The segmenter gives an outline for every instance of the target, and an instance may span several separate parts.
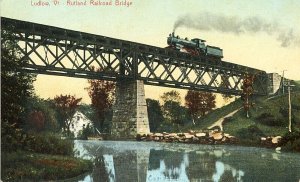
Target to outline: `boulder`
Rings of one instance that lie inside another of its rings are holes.
[[[195,135],[193,135],[189,133],[184,133],[184,138],[186,139],[190,139]]]
[[[159,141],[161,139],[158,137],[154,137],[154,141]]]
[[[213,132],[215,133],[211,133],[213,134],[211,135],[214,140],[222,140],[223,136],[223,133],[221,132]]]
[[[278,144],[282,138],[281,136],[275,136],[277,137],[273,137],[271,141],[272,141],[272,144]]]
[[[146,137],[151,137],[149,136],[153,137],[153,133],[150,133],[146,135],[148,136]]]
[[[192,139],[190,138],[186,139],[184,139],[184,143],[191,143]]]
[[[165,136],[161,133],[155,133],[154,136],[157,137],[162,137]]]
[[[225,133],[224,132],[224,137],[229,137],[230,135],[231,134]]]
[[[153,133],[149,133],[149,135],[148,133],[146,139],[147,141],[151,141],[155,138],[154,137]]]
[[[171,133],[167,136],[173,137],[177,137],[177,134],[175,133]]]
[[[225,143],[227,141],[227,137],[223,137],[221,141]]]
[[[196,133],[195,136],[200,138],[201,137],[205,137],[206,135],[206,133]]]
[[[188,132],[193,135],[195,134],[195,131],[191,130],[188,131]]]
[[[180,138],[177,140],[180,142],[184,142],[184,139]]]
[[[261,141],[266,141],[267,139],[268,138],[262,137],[261,136]]]
[[[182,137],[184,136],[184,133],[178,133],[177,136]]]
[[[192,139],[193,142],[198,142],[200,139],[197,137],[193,136]]]

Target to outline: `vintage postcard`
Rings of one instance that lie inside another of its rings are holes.
[[[300,1],[258,0],[249,1],[235,0],[163,0],[0,0],[1,16],[1,181],[8,181],[117,181],[181,181],[300,181],[300,35],[299,15]]]

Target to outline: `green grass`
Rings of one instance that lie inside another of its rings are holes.
[[[66,179],[81,175],[86,172],[91,170],[93,164],[89,161],[83,160],[68,156],[61,156],[42,154],[33,153],[21,151],[16,152],[2,152],[1,157],[1,166],[2,170],[1,177],[3,181],[32,181],[57,180]]]
[[[1,130],[1,140],[2,144],[1,159],[1,179],[4,181],[43,181],[69,179],[80,175],[92,169],[92,162],[75,158],[73,150],[74,146],[73,141],[61,139],[59,135],[54,133],[27,133],[20,129],[8,124],[3,124]]]
[[[266,136],[282,136],[288,132],[288,94],[274,97],[271,99],[267,99],[267,97],[262,97],[254,99],[255,107],[250,110],[250,118],[246,118],[246,114],[243,108],[230,118],[223,127],[224,132],[238,137],[241,131],[248,131],[244,130],[251,126],[255,126]],[[228,105],[213,111],[204,117],[196,121],[196,125],[191,124],[184,127],[184,131],[191,130],[199,131],[204,130],[215,122],[219,119],[239,108],[242,107],[243,104],[241,100],[237,100]],[[300,91],[297,91],[298,87],[296,87],[292,93],[291,100],[292,98],[292,113],[293,127],[300,128]],[[270,117],[265,117],[265,115],[269,115]]]
[[[239,99],[221,108],[216,109],[209,113],[205,116],[195,121],[196,124],[195,125],[191,124],[184,126],[183,131],[192,130],[196,130],[194,131],[206,129],[208,127],[218,120],[224,116],[241,107],[242,107],[242,101]]]
[[[264,125],[258,122],[252,118],[253,116],[250,118],[246,118],[243,110],[241,110],[233,116],[231,120],[226,124],[224,126],[224,132],[228,133],[234,136],[238,136],[238,133],[241,129],[246,128],[247,128],[252,125],[256,125],[266,136],[276,136],[281,135],[281,136],[287,132],[287,127],[273,126],[272,127]]]
[[[255,107],[250,111],[250,118],[246,118],[246,114],[244,110],[240,111],[233,116],[229,122],[224,125],[224,131],[232,135],[236,136],[241,129],[246,128],[252,125],[256,126],[267,136],[271,136],[284,135],[288,131],[287,126],[288,128],[288,100],[287,95],[283,95],[285,96],[280,96],[272,98],[273,99],[268,100],[260,98],[256,99],[255,103],[256,103]],[[292,103],[293,123],[296,128],[300,123],[300,92],[293,92],[292,95]],[[263,113],[267,113],[271,115],[270,124],[264,124],[263,122],[266,118],[261,117]]]

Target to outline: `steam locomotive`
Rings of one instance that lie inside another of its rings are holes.
[[[172,32],[174,33],[168,35],[170,36],[168,37],[167,42],[169,46],[168,48],[170,48],[183,52],[189,53],[189,54],[197,56],[204,55],[209,58],[214,59],[221,60],[222,57],[223,59],[223,51],[221,48],[212,46],[206,45],[205,44],[206,41],[198,38],[193,38],[195,39],[188,40],[188,38],[182,39],[178,36],[173,35],[176,33]]]

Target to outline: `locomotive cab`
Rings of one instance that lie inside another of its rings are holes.
[[[191,39],[191,41],[196,43],[198,48],[203,51],[204,51],[206,47],[205,44],[206,40],[201,39],[197,38],[193,38],[195,39]]]

